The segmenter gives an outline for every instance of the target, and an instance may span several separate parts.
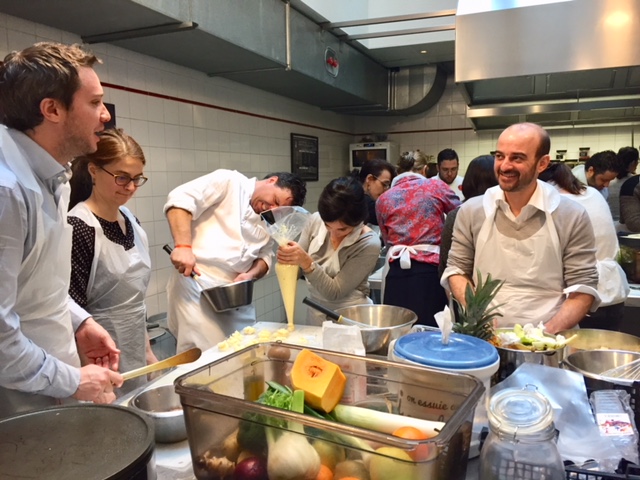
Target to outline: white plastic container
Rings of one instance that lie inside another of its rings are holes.
[[[470,456],[478,456],[479,439],[483,428],[488,428],[487,409],[487,395],[491,386],[491,378],[499,368],[500,358],[497,349],[488,342],[472,336],[451,333],[448,345],[442,345],[442,334],[438,331],[425,331],[409,334],[401,337],[389,347],[389,360],[424,366],[434,369],[471,375],[483,382],[485,392],[479,402],[475,412]],[[426,399],[417,398],[408,386],[403,392],[405,409],[403,414],[410,415],[423,408],[445,412],[458,407],[453,402],[456,397],[450,394],[446,385],[439,389],[439,396]],[[423,384],[430,384],[429,373],[412,379]]]

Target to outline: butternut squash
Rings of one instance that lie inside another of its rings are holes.
[[[294,389],[304,390],[305,396],[305,402],[314,408],[328,413],[332,411],[339,402],[343,395],[346,383],[346,378],[338,365],[327,360],[306,349],[302,349],[296,358],[291,371],[291,381]]]

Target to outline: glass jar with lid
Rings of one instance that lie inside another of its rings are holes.
[[[528,385],[524,388],[508,388],[495,393],[489,401],[488,416],[490,432],[482,449],[480,459],[480,480],[561,480],[565,478],[564,466],[556,445],[556,432],[553,420],[553,411],[547,398],[538,392],[535,386]]]

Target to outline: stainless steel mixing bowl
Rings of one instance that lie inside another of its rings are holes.
[[[567,338],[576,335],[576,338],[566,345],[565,350],[565,355],[567,356],[575,352],[585,350],[618,350],[625,351],[640,352],[640,338],[627,333],[597,329],[587,329],[577,328],[579,329],[566,330],[558,332]]]
[[[130,403],[130,407],[146,415],[154,425],[155,429],[155,438],[157,442],[164,443],[171,443],[181,441],[187,438],[183,409],[181,404],[179,395],[176,394],[173,385],[163,385],[154,387],[144,390],[133,397]]]
[[[633,380],[628,379],[607,377],[600,375],[604,372],[610,369],[627,364],[635,360],[640,359],[640,353],[614,350],[596,350],[573,352],[562,361],[565,368],[582,374],[585,380],[585,384],[588,390],[595,390],[612,389],[617,385],[628,386],[632,386]]]
[[[248,305],[252,303],[253,289],[253,280],[245,280],[237,282],[218,286],[210,288],[203,289],[202,294],[208,301],[216,312],[221,312],[234,309],[243,306]]]
[[[418,319],[416,314],[412,311],[408,309],[396,306],[388,305],[381,305],[365,304],[337,309],[335,312],[344,317],[369,326],[360,328],[364,346],[367,353],[375,353],[383,355],[387,354],[389,343],[403,335],[407,334]]]

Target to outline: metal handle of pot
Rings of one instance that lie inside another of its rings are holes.
[[[163,250],[165,250],[170,256],[173,250],[168,244],[166,244],[163,246]],[[195,279],[197,279],[197,274],[192,270],[190,274],[191,277]]]
[[[339,322],[341,320],[342,316],[338,314],[334,311],[329,309],[306,297],[303,299],[303,303],[308,305],[324,314],[330,318]]]

